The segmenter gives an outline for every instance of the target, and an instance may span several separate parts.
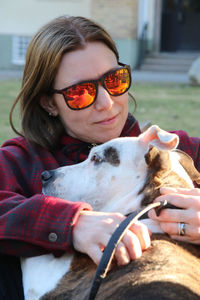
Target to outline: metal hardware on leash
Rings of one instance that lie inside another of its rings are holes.
[[[135,214],[135,212],[132,213],[127,216],[120,224],[114,232],[111,237],[105,249],[104,250],[102,257],[98,266],[96,272],[87,300],[94,300],[96,296],[102,281],[106,276],[115,253],[116,247],[123,237],[127,229],[135,222],[146,213],[150,210],[157,207],[161,207],[161,208],[167,205],[167,201],[162,201],[164,202],[158,202],[149,204],[148,206],[143,209],[140,210],[139,213]]]

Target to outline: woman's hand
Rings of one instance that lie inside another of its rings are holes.
[[[78,221],[74,228],[73,233],[73,244],[75,249],[83,253],[85,253],[97,264],[99,264],[102,255],[102,251],[106,246],[111,236],[115,230],[124,219],[125,218],[122,214],[118,213],[109,213],[90,211],[81,211]],[[143,223],[137,222],[128,229],[120,243],[118,245],[115,253],[115,257],[117,261],[118,265],[123,265],[128,263],[132,260],[138,258],[142,255],[142,251],[146,249],[150,246],[150,237],[149,232],[147,228]]]
[[[167,202],[179,208],[176,209],[163,209],[159,217],[156,217],[155,210],[151,210],[148,214],[151,219],[155,220],[160,222],[160,226],[162,230],[170,235],[174,239],[181,241],[189,242],[195,244],[200,244],[200,189],[194,188],[190,189],[172,188],[161,188],[160,191],[162,195],[156,198],[154,202],[159,201],[167,200]],[[179,235],[179,223],[184,223],[184,230],[183,235]]]

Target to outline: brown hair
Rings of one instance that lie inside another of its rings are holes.
[[[30,141],[38,144],[50,150],[54,150],[58,145],[61,136],[64,132],[64,128],[59,118],[50,116],[40,105],[40,100],[42,95],[51,96],[50,93],[54,86],[54,81],[62,56],[67,52],[82,48],[86,45],[87,42],[100,41],[107,45],[113,51],[119,61],[119,55],[114,42],[108,33],[98,24],[90,20],[83,17],[63,16],[51,21],[40,29],[33,38],[28,46],[21,90],[12,107],[10,113],[10,124],[15,133],[25,137]],[[18,102],[20,103],[21,125],[21,132],[18,132],[13,123],[12,117],[14,108]]]

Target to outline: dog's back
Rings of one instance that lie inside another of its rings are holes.
[[[183,153],[174,151],[178,143],[178,137],[163,131],[156,126],[153,126],[139,137],[117,139],[93,148],[87,160],[80,164],[74,166],[64,167],[49,173],[49,182],[45,181],[43,190],[46,194],[64,198],[73,201],[78,201],[82,198],[87,200],[96,210],[109,211],[117,211],[126,214],[150,203],[159,195],[160,186],[193,187],[192,181],[200,182],[200,175],[194,167],[192,160]],[[108,273],[101,286],[96,298],[101,300],[108,299],[119,300],[132,299],[200,299],[200,272],[199,247],[188,244],[182,244],[172,241],[165,234],[153,237],[152,246],[144,252],[141,258],[123,267],[115,267]],[[42,297],[43,300],[61,299],[86,300],[97,268],[88,256],[76,253],[69,265],[68,271],[58,283],[54,282],[55,289]],[[77,190],[76,179],[79,175],[79,188]],[[49,274],[47,262],[46,268],[49,278],[54,274]],[[40,275],[39,267],[35,264],[35,268]],[[56,273],[61,271],[59,265]],[[29,280],[31,288],[31,271]],[[59,180],[59,189],[57,184]]]
[[[151,247],[143,253],[141,258],[125,266],[121,267],[113,265],[112,269],[104,280],[96,297],[95,300],[118,299],[122,300],[131,299],[156,299],[181,300],[190,299],[195,300],[200,298],[200,247],[191,244],[178,242],[173,240],[165,234],[153,234]],[[76,253],[70,270],[63,278],[58,286],[54,291],[42,298],[43,300],[68,299],[79,300],[81,295],[81,300],[86,300],[89,293],[96,269],[96,267],[88,257],[79,253]],[[142,205],[146,205],[150,203],[160,194],[158,189],[162,186],[175,187],[191,187],[186,181],[171,169],[168,158],[169,152],[151,148],[145,158],[149,168],[147,180],[140,192],[143,195],[142,200]],[[193,180],[199,181],[199,174],[194,167],[193,163],[189,157],[181,152],[182,159],[182,163]]]
[[[155,234],[152,238],[152,246],[146,251],[145,251],[140,259],[136,260],[125,266],[121,267],[114,266],[103,281],[95,300],[108,300],[146,299],[146,300],[153,299],[184,300],[188,299],[195,300],[200,299],[200,249],[190,244],[183,244],[175,242],[165,235]],[[42,300],[53,300],[57,299],[62,300],[67,299],[80,300],[86,300],[88,296],[95,273],[96,267],[87,256],[77,253],[74,259],[70,272],[65,275],[56,289],[42,298]]]

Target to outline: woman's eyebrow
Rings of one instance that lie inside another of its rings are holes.
[[[84,80],[80,80],[67,86],[68,87],[64,87],[66,88],[79,84],[92,81],[97,81],[107,74],[108,73],[115,70],[116,68],[117,70],[117,66],[112,68],[111,68],[102,74],[100,77],[96,78],[89,78]]]

